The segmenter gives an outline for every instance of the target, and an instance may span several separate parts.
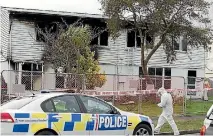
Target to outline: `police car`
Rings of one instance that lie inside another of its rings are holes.
[[[45,93],[35,94],[14,99],[5,104],[1,105],[1,134],[4,135],[71,135],[153,135],[154,126],[151,119],[147,116],[132,113],[123,111],[104,101],[98,98],[91,96],[81,94],[71,93],[60,93]]]

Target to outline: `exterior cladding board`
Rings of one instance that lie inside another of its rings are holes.
[[[0,25],[1,29],[0,36],[1,52],[1,61],[6,61],[6,58],[8,57],[8,53],[9,49],[8,51],[9,39],[9,29],[10,25],[9,18],[9,12],[3,8],[1,6],[0,9]]]
[[[43,49],[43,47],[41,43],[36,42],[36,39],[35,26],[33,22],[21,21],[17,20],[13,20],[12,31],[12,58],[14,62],[31,61],[40,61],[42,57]]]
[[[206,76],[211,77],[213,77],[213,44],[209,47],[211,47],[211,49],[206,55],[207,59],[206,60]]]
[[[118,64],[123,65],[128,65],[132,64],[138,66],[142,65],[141,64],[140,59],[140,48],[131,48],[127,47],[127,32],[126,30],[122,30],[119,37],[114,41],[110,38],[109,39],[109,47],[102,48],[101,47],[99,55],[100,54],[99,62],[103,64],[114,64],[114,66],[119,59]],[[174,67],[188,69],[198,68],[199,69],[204,69],[204,49],[200,47],[199,49],[188,49],[188,55],[186,52],[182,51],[177,51],[176,58],[178,59],[173,63],[175,64],[168,64],[166,61],[166,55],[163,49],[163,47],[162,47],[157,50],[157,51],[152,57],[148,65],[150,67]]]

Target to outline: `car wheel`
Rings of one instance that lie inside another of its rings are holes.
[[[50,131],[46,130],[39,132],[35,135],[56,135],[56,134]]]
[[[135,129],[133,133],[134,136],[139,136],[140,135],[141,136],[152,135],[152,131],[150,127],[148,125],[144,124],[139,124]]]

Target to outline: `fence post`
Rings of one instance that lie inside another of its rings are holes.
[[[139,94],[139,102],[138,107],[139,105],[138,110],[139,114],[143,113],[142,112],[142,108],[141,110],[142,106],[142,94]]]
[[[117,95],[116,89],[117,90],[116,88],[118,87],[116,86],[117,84],[116,80],[117,82],[115,75],[113,75],[113,81],[114,79],[113,86],[113,92],[116,92]],[[113,99],[112,102],[114,106],[115,103],[115,95],[113,93]]]
[[[42,74],[41,85],[41,89],[44,89],[44,63],[42,63]]]
[[[86,75],[84,73],[83,78],[83,87],[82,91],[85,92],[86,88]]]
[[[185,77],[183,77],[184,81],[184,90],[183,97],[184,95],[183,102],[183,113],[185,117],[187,110],[186,112],[186,107],[187,101],[186,103],[187,95],[186,83],[187,85]]]

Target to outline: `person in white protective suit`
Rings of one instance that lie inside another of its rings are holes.
[[[172,128],[174,133],[174,135],[179,135],[179,131],[175,122],[173,118],[173,102],[171,94],[167,93],[167,92],[164,88],[160,88],[158,91],[158,95],[162,96],[161,97],[161,101],[158,105],[159,107],[163,109],[162,113],[159,118],[158,121],[158,123],[155,129],[155,133],[158,134],[160,133],[160,130],[162,126],[163,126],[166,121],[168,121],[168,122]]]

